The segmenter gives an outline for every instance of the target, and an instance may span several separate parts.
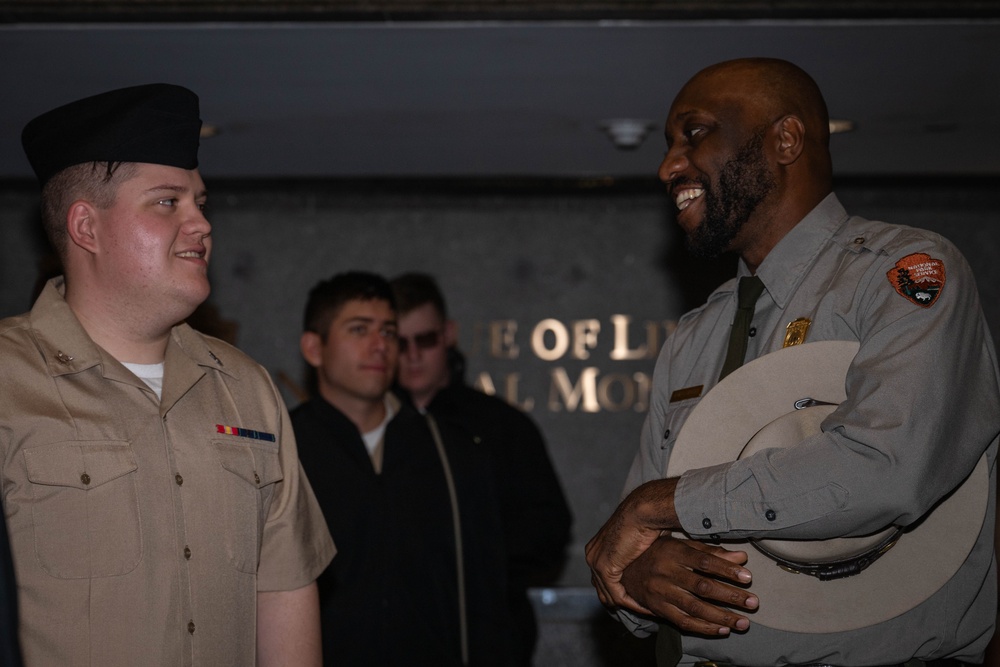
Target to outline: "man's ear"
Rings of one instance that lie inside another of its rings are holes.
[[[803,152],[805,137],[805,128],[802,120],[793,115],[787,115],[776,122],[777,132],[777,146],[776,157],[779,164],[787,165],[796,161]]]
[[[302,334],[300,338],[300,350],[303,357],[309,365],[315,368],[320,368],[322,361],[322,349],[323,343],[319,334],[307,331]]]
[[[452,347],[457,344],[458,332],[458,328],[457,323],[453,320],[449,319],[444,322],[443,334],[445,347]]]
[[[66,218],[67,232],[72,243],[90,253],[95,253],[98,248],[97,228],[98,212],[90,203],[83,200],[77,200],[70,205]]]

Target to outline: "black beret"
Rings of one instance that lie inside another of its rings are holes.
[[[193,169],[198,166],[197,155],[201,123],[198,96],[184,87],[159,83],[118,89],[75,101],[40,115],[29,122],[22,131],[22,144],[28,159],[41,185],[64,168],[89,162],[139,162]]]

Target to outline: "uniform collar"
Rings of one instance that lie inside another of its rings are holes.
[[[756,273],[762,280],[770,296],[779,308],[784,308],[805,273],[827,246],[836,233],[850,217],[834,193],[830,193],[780,240],[764,259]],[[748,276],[749,271],[741,258],[737,277]]]
[[[35,303],[29,315],[29,319],[35,338],[52,377],[80,372],[96,365],[108,366],[107,360],[112,358],[107,353],[93,342],[65,301],[65,283],[63,277],[59,276],[48,281]]]
[[[34,334],[51,376],[58,376],[77,373],[99,365],[105,378],[139,386],[145,386],[110,354],[93,342],[65,300],[65,280],[60,276],[48,281],[34,305],[29,316]],[[185,390],[204,374],[204,367],[211,368],[235,377],[235,368],[225,366],[222,347],[217,356],[210,346],[211,339],[203,337],[184,323],[172,328],[165,357],[165,379],[170,385],[179,384]]]
[[[231,377],[238,378],[237,368],[233,357],[232,348],[213,338],[204,335],[196,331],[184,322],[173,327],[167,349],[166,361],[169,367],[171,355],[179,361],[181,357],[199,366],[216,370]]]

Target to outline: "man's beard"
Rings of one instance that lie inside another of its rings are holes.
[[[764,128],[754,132],[750,138],[723,167],[714,186],[703,182],[705,215],[701,223],[687,238],[687,246],[690,252],[696,256],[709,259],[717,257],[727,250],[739,231],[759,205],[775,187],[775,181],[767,166],[763,152]]]

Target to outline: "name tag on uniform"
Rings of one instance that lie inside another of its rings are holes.
[[[680,389],[673,391],[668,402],[672,403],[698,397],[701,395],[703,389],[703,385],[694,386]]]

